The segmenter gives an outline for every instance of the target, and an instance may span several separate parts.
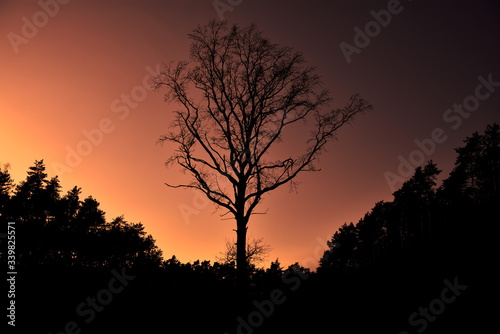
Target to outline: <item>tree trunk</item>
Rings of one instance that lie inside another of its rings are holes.
[[[237,272],[236,281],[238,289],[240,293],[245,294],[249,285],[249,278],[246,248],[247,224],[248,220],[244,217],[237,217],[237,227],[236,234],[237,232],[236,253],[236,266]]]

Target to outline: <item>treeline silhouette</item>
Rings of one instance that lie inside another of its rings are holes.
[[[81,199],[81,188],[75,187],[62,196],[58,176],[48,179],[43,160],[37,161],[29,169],[25,180],[15,185],[7,167],[0,169],[0,218],[5,234],[7,221],[16,221],[17,280],[16,284],[17,328],[57,334],[79,328],[82,333],[169,331],[216,333],[294,333],[327,331],[341,333],[384,332],[442,333],[473,326],[477,332],[490,324],[485,319],[493,319],[493,311],[484,305],[484,298],[493,294],[496,225],[500,222],[500,129],[498,124],[488,125],[483,134],[475,133],[464,140],[464,146],[456,150],[456,162],[451,174],[438,185],[440,170],[433,161],[415,169],[413,176],[396,191],[392,202],[379,202],[357,223],[344,224],[333,236],[316,272],[312,272],[296,263],[284,269],[277,258],[267,269],[252,267],[248,300],[237,300],[235,286],[236,271],[234,262],[224,263],[201,261],[182,263],[174,256],[165,261],[152,236],[147,234],[142,223],[128,223],[123,216],[107,221],[98,201],[91,196]],[[445,280],[459,282],[468,288],[438,315],[421,316],[409,321],[410,316],[440,297]],[[122,272],[123,289],[114,289],[110,282]],[[2,238],[1,251],[2,267],[6,268],[6,247]],[[77,327],[67,326],[72,320]]]
[[[499,222],[500,186],[500,136],[498,123],[487,127],[484,134],[475,133],[470,137],[466,138],[464,147],[456,149],[458,156],[453,170],[438,188],[437,183],[438,175],[442,172],[431,160],[423,167],[417,167],[412,177],[393,193],[394,198],[392,202],[379,202],[356,224],[345,224],[336,232],[328,243],[329,249],[321,260],[319,272],[337,277],[348,277],[385,263],[391,264],[402,259],[419,258],[438,255],[449,256],[449,250],[470,253],[469,247],[477,243],[481,248],[482,240],[488,233],[475,225],[480,224],[485,228],[493,222]]]
[[[347,325],[353,333],[372,330],[380,325],[385,331],[417,333],[444,333],[461,331],[468,326],[475,332],[487,329],[494,317],[492,307],[477,307],[483,305],[487,297],[493,294],[493,270],[496,259],[496,234],[493,230],[500,221],[500,136],[499,124],[487,125],[483,134],[476,132],[464,140],[464,146],[456,149],[457,156],[454,167],[448,177],[438,186],[438,177],[441,171],[433,161],[429,161],[425,166],[416,168],[412,177],[393,193],[393,202],[380,201],[356,224],[343,224],[328,243],[328,250],[320,260],[320,266],[317,271],[319,280],[317,294],[324,294],[329,290],[331,298],[346,301],[334,313],[352,326]],[[420,308],[439,305],[440,293],[445,286],[444,280],[457,282],[468,287],[452,305],[445,305],[442,314],[420,315]],[[419,314],[411,322],[410,318],[415,311]],[[344,312],[350,308],[356,312]],[[367,315],[359,318],[359,313]]]
[[[236,319],[238,312],[233,305],[241,303],[234,298],[236,275],[235,262],[223,263],[196,260],[192,263],[181,263],[174,255],[165,261],[152,236],[147,235],[142,224],[127,222],[122,215],[108,222],[98,201],[91,196],[81,199],[81,188],[75,186],[63,196],[58,176],[48,178],[43,160],[36,160],[27,172],[26,179],[16,185],[10,174],[8,164],[0,170],[0,219],[5,233],[7,222],[15,222],[16,238],[16,270],[18,274],[16,284],[17,326],[21,330],[35,329],[39,332],[63,333],[68,322],[74,321],[82,331],[93,333],[115,331],[130,332],[156,329],[167,318],[175,328],[181,322],[195,322],[190,325],[203,330],[217,328],[222,331],[226,323]],[[86,317],[85,307],[78,310],[78,306],[105,288],[113,277],[112,271],[120,273],[123,269],[126,274],[134,277],[125,290],[115,297],[120,302],[114,302],[107,307],[97,304],[94,317]],[[268,290],[268,286],[280,281],[283,269],[277,259],[268,269],[252,267],[252,285],[255,298]],[[2,268],[7,268],[7,248],[3,242],[0,251]],[[305,272],[310,271],[297,264],[290,266],[294,271]]]
[[[61,187],[58,177],[47,179],[44,162],[40,159],[28,170],[26,179],[15,186],[7,168],[0,172],[0,185],[1,195],[0,214],[3,220],[17,222],[16,227],[19,237],[17,241],[19,268],[21,270],[42,266],[45,268],[62,266],[67,267],[98,268],[106,266],[123,267],[159,266],[161,262],[161,253],[151,235],[147,235],[141,223],[135,224],[127,222],[122,215],[109,222],[105,221],[105,212],[100,209],[100,203],[91,196],[81,200],[81,189],[75,186],[62,197],[60,191]],[[13,196],[9,193],[14,188]]]

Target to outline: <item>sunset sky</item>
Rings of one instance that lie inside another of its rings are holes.
[[[123,214],[129,222],[142,222],[162,250],[166,259],[175,254],[182,262],[207,259],[212,261],[225,244],[225,239],[234,237],[235,221],[221,219],[222,212],[191,191],[166,188],[165,182],[174,183],[182,174],[177,167],[168,169],[163,165],[173,148],[156,144],[172,119],[172,107],[163,101],[163,92],[150,91],[151,77],[163,63],[188,59],[189,42],[187,35],[198,25],[220,17],[215,5],[232,3],[221,15],[231,23],[246,25],[253,22],[274,42],[293,47],[303,53],[309,64],[314,65],[334,100],[331,107],[341,107],[351,94],[358,93],[373,104],[375,109],[338,133],[338,141],[331,143],[319,162],[320,172],[299,175],[299,190],[291,192],[286,186],[266,196],[258,211],[268,214],[253,216],[248,227],[251,236],[264,239],[273,249],[268,262],[278,257],[285,266],[297,261],[314,269],[327,241],[343,222],[356,222],[380,200],[392,200],[393,187],[386,181],[387,171],[397,176],[402,158],[415,162],[422,156],[437,163],[445,178],[453,166],[455,155],[454,148],[462,145],[462,140],[476,130],[482,132],[487,124],[500,121],[500,6],[497,1],[412,1],[307,1],[117,0],[113,1],[67,0],[16,1],[2,0],[0,4],[0,164],[9,163],[14,180],[20,182],[35,159],[44,159],[49,177],[59,175],[64,193],[76,185],[83,188],[83,198],[91,194],[99,201],[109,220]],[[414,141],[426,143],[431,152],[423,153]],[[357,35],[368,27],[369,41]],[[182,214],[180,209],[191,210],[191,215]]]

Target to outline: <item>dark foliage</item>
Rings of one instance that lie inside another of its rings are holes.
[[[487,328],[493,317],[491,310],[476,307],[485,301],[485,297],[493,294],[494,228],[499,221],[500,195],[499,181],[500,177],[500,129],[498,124],[488,125],[483,135],[476,132],[464,140],[465,146],[456,149],[457,157],[454,169],[438,188],[437,181],[440,171],[431,160],[423,167],[416,168],[414,175],[396,191],[392,202],[380,202],[356,224],[345,224],[336,232],[328,243],[329,249],[322,258],[318,270],[324,293],[328,286],[349,287],[341,290],[332,287],[330,298],[348,300],[360,293],[363,306],[355,305],[352,310],[355,319],[364,319],[357,314],[372,315],[373,322],[361,324],[362,328],[415,332],[419,330],[439,333],[456,331],[469,325],[476,331]],[[441,318],[428,322],[428,327],[409,325],[409,316],[439,296],[445,279],[451,280],[455,277],[468,288],[462,299],[449,306]],[[381,322],[383,327],[375,326]]]
[[[484,304],[486,296],[495,296],[493,280],[495,224],[499,222],[500,128],[495,124],[487,127],[483,134],[476,133],[465,139],[463,147],[456,149],[458,155],[453,172],[438,185],[440,170],[432,161],[416,169],[414,175],[395,192],[392,202],[379,202],[356,224],[344,224],[333,236],[316,272],[311,272],[297,263],[284,270],[277,258],[268,269],[252,268],[250,293],[245,300],[235,293],[235,262],[223,263],[204,261],[183,264],[174,256],[164,261],[154,239],[144,231],[142,224],[129,223],[121,216],[107,222],[98,202],[91,197],[80,200],[81,189],[76,187],[61,196],[58,177],[47,179],[43,161],[37,161],[29,170],[25,180],[15,185],[6,166],[0,170],[0,222],[15,221],[18,241],[17,322],[20,329],[57,333],[62,332],[69,322],[74,321],[82,333],[137,333],[180,329],[188,333],[299,333],[308,332],[363,333],[368,332],[407,333],[441,333],[456,332],[472,325],[476,333],[488,328],[494,316]],[[441,296],[444,280],[460,282],[468,288],[437,317],[423,326],[413,326],[408,322],[411,315]],[[131,280],[90,318],[90,311],[83,315],[77,308],[91,298],[102,299],[112,280],[124,269]],[[5,246],[0,253],[5,268]]]

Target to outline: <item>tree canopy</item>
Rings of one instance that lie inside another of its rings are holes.
[[[359,114],[371,109],[371,105],[355,93],[343,108],[327,109],[330,99],[328,91],[322,87],[320,79],[313,67],[307,65],[304,56],[291,48],[273,43],[253,24],[246,27],[213,20],[207,24],[198,27],[191,33],[190,62],[170,63],[156,79],[156,88],[166,88],[166,99],[179,105],[169,132],[160,138],[160,142],[174,144],[176,149],[166,162],[168,166],[175,164],[190,175],[190,181],[182,184],[166,184],[175,188],[193,188],[201,192],[235,219],[237,227],[236,263],[243,280],[247,266],[246,243],[247,223],[265,194],[285,184],[291,184],[300,172],[317,171],[315,163],[328,142],[335,137],[337,130]],[[273,147],[282,140],[285,130],[306,120],[310,122],[310,135],[304,134],[305,149],[300,153],[285,152],[280,156],[270,153]]]
[[[76,266],[94,268],[111,266],[118,267],[157,266],[161,263],[161,253],[151,235],[147,235],[142,224],[127,222],[123,216],[117,217],[110,222],[105,221],[105,213],[100,207],[100,203],[91,196],[81,199],[81,188],[75,187],[62,196],[58,176],[48,179],[43,160],[36,160],[27,173],[26,179],[14,186],[7,167],[0,171],[0,215],[2,222],[15,221],[19,232],[18,252],[20,266],[47,266],[72,267]]]
[[[456,149],[457,156],[454,168],[440,186],[437,185],[437,177],[441,172],[431,160],[424,167],[417,167],[412,177],[393,193],[394,200],[390,202],[379,202],[356,224],[345,224],[336,232],[328,243],[329,249],[320,261],[319,272],[329,272],[342,277],[368,268],[375,263],[391,262],[423,255],[440,254],[446,249],[453,249],[463,252],[462,245],[474,243],[476,250],[484,247],[489,237],[478,228],[480,224],[487,226],[493,221],[499,221],[500,191],[498,185],[500,174],[500,127],[497,123],[487,126],[483,134],[476,132],[464,140],[465,146]]]

